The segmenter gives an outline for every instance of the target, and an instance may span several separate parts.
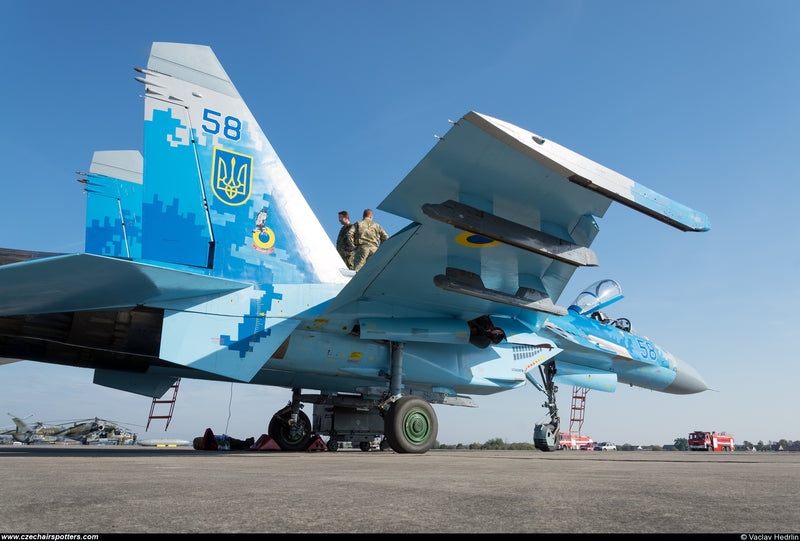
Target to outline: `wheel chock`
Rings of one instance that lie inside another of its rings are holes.
[[[328,451],[327,446],[321,436],[317,436],[312,442],[307,449],[307,451]]]
[[[250,448],[252,450],[261,451],[276,450],[280,451],[281,449],[275,440],[266,434],[262,434],[259,438]]]
[[[218,450],[218,447],[215,436],[211,428],[207,428],[202,439],[200,443],[200,449],[205,450]]]

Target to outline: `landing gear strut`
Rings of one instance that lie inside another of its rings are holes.
[[[434,445],[438,434],[438,421],[434,410],[430,403],[420,397],[411,395],[400,396],[402,385],[402,373],[403,343],[390,342],[391,365],[390,386],[390,395],[394,399],[384,417],[384,434],[389,446],[398,453],[425,453]]]
[[[535,425],[533,438],[535,447],[540,450],[545,451],[552,451],[556,450],[558,446],[560,423],[555,395],[558,390],[557,386],[553,384],[553,378],[556,373],[555,362],[547,362],[544,367],[540,366],[539,369],[544,385],[543,389],[534,380],[530,380],[545,393],[547,397],[547,401],[542,406],[548,408],[551,418],[549,423]]]
[[[307,415],[299,409],[303,406],[299,401],[300,389],[293,389],[292,401],[284,408],[278,411],[272,418],[269,424],[268,431],[269,436],[274,439],[281,449],[285,451],[301,451],[307,449],[313,439],[312,425]]]

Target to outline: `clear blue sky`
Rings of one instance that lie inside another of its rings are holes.
[[[799,326],[794,304],[800,300],[797,205],[800,179],[795,159],[800,155],[800,3],[793,1],[744,2],[736,0],[667,2],[550,0],[530,1],[344,2],[204,1],[189,2],[4,2],[0,31],[2,86],[0,241],[2,247],[71,253],[83,250],[85,199],[75,171],[87,171],[93,151],[142,148],[143,104],[132,67],[144,67],[153,40],[210,45],[332,238],[337,234],[337,210],[359,211],[376,206],[461,115],[473,110],[509,121],[565,146],[710,216],[713,230],[702,234],[683,233],[615,204],[600,222],[601,232],[593,246],[601,267],[578,270],[559,303],[565,306],[584,286],[606,276],[620,281],[626,298],[608,311],[614,317],[629,317],[636,330],[695,366],[717,392],[676,396],[620,386],[614,395],[590,391],[583,434],[620,443],[669,443],[695,429],[727,431],[741,440],[800,439],[797,405]],[[46,421],[100,417],[143,426],[149,413],[150,399],[92,385],[90,370],[23,362],[0,367],[0,408]],[[289,399],[289,390],[183,380],[171,428],[164,434],[163,421],[139,437],[195,437],[207,427],[240,438],[264,434],[269,417]],[[438,406],[441,442],[532,441],[533,424],[544,419],[543,396],[529,386],[491,397],[476,397],[480,409]],[[407,222],[377,211],[376,219],[392,234]],[[563,419],[569,419],[570,386],[558,393]]]

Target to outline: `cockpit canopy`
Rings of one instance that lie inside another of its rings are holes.
[[[575,300],[569,308],[569,310],[581,315],[588,315],[604,324],[611,324],[624,331],[631,332],[631,326],[630,322],[627,318],[613,319],[608,318],[600,309],[610,305],[623,298],[620,285],[616,281],[609,279],[604,279],[591,285],[578,295]]]
[[[620,285],[614,280],[608,279],[603,279],[591,285],[578,295],[569,308],[572,311],[582,315],[599,310],[623,298]]]

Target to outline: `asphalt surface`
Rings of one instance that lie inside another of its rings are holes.
[[[402,455],[390,452],[348,450],[293,453],[241,451],[213,452],[181,448],[51,446],[0,446],[0,533],[556,533],[730,533],[741,539],[757,539],[742,534],[789,534],[785,541],[798,541],[800,530],[800,453],[746,453],[531,451],[431,451],[423,455]]]

